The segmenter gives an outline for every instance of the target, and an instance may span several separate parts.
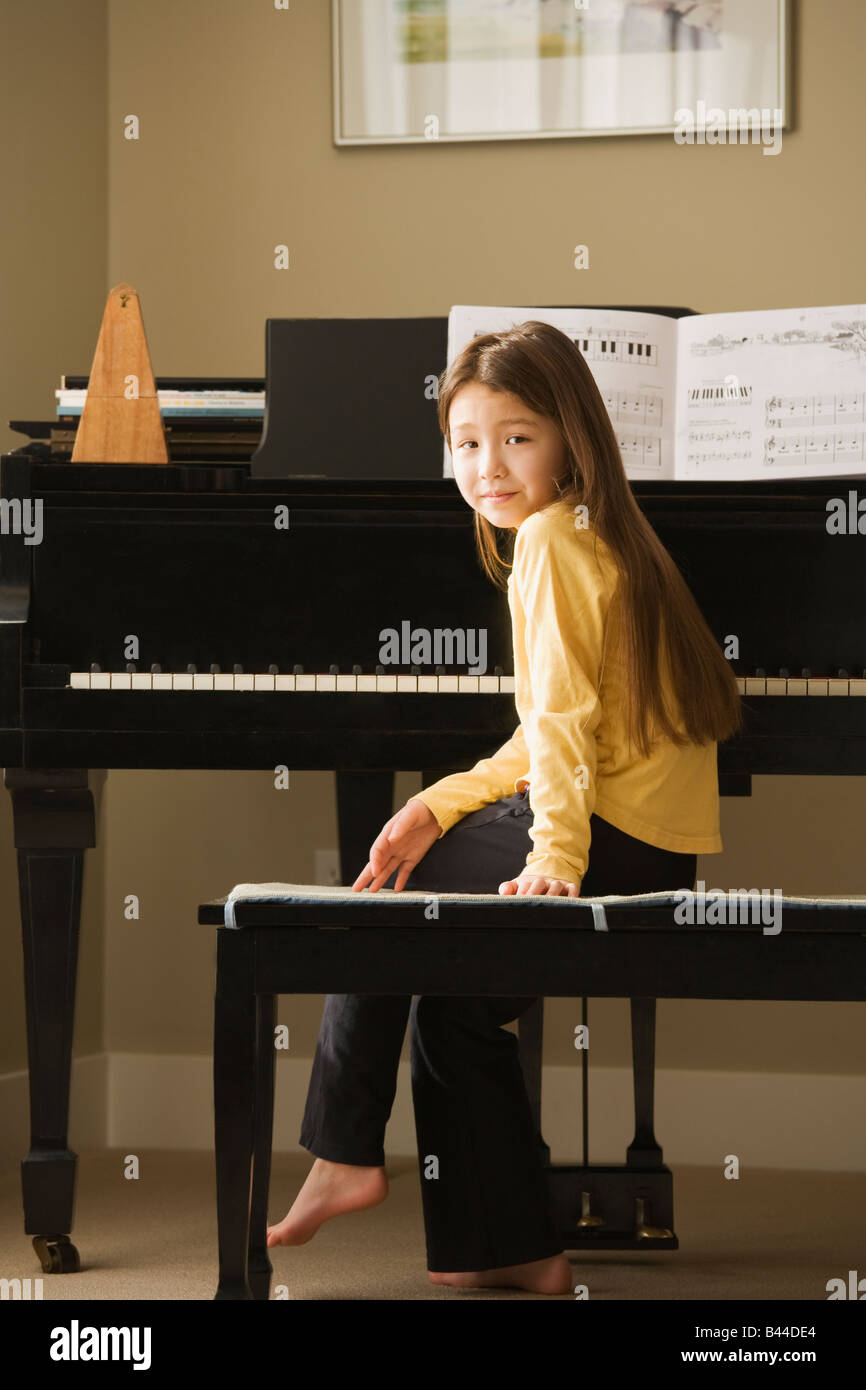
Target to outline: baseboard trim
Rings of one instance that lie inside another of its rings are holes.
[[[725,1166],[730,1154],[738,1158],[741,1172],[747,1168],[866,1172],[866,1077],[849,1075],[667,1070],[656,1073],[656,1134],[668,1165]],[[149,1150],[213,1150],[212,1059],[207,1056],[112,1053],[76,1058],[72,1068],[70,1138],[72,1150],[106,1146],[139,1155]],[[590,1163],[622,1163],[633,1134],[633,1087],[629,1068],[598,1068],[590,1070]],[[542,1129],[554,1162],[580,1162],[580,1074],[576,1069],[553,1066],[544,1068]],[[275,1152],[300,1152],[298,1138],[313,1059],[278,1057],[274,1141]],[[0,1075],[0,1168],[16,1167],[28,1144],[27,1072]],[[385,1140],[386,1154],[395,1158],[417,1155],[408,1061],[400,1063],[395,1103]]]

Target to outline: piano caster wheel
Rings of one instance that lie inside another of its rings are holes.
[[[65,1236],[38,1236],[33,1238],[33,1246],[40,1260],[44,1273],[67,1273],[80,1272],[80,1260],[77,1248],[70,1242],[69,1237]]]
[[[635,1198],[635,1205],[636,1209],[635,1216],[635,1236],[638,1241],[658,1239],[673,1239],[673,1232],[667,1228],[658,1227],[649,1224],[651,1205],[647,1199],[641,1198]]]

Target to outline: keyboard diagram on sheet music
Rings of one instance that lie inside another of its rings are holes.
[[[622,363],[635,366],[645,365],[658,366],[658,345],[616,337],[579,336],[572,338],[587,361],[604,364]]]
[[[723,405],[747,405],[752,403],[752,387],[739,384],[721,383],[700,387],[690,388],[688,392],[688,403],[690,407],[714,406]]]

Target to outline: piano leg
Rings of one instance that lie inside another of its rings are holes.
[[[261,1005],[254,992],[254,933],[228,929],[217,933],[218,964],[214,1022],[214,1118],[219,1266],[218,1300],[248,1300],[254,1297],[248,1274],[248,1258],[251,1245],[258,1265],[254,1278],[258,1290],[269,1275],[262,1268],[262,1227],[266,1198],[262,1192],[266,1173],[255,1173],[256,1141],[263,1131],[265,1111],[272,1113],[272,1093],[267,1089],[260,1113],[255,1109],[255,1083],[262,1078],[259,1066],[265,1050],[257,1047],[269,1011],[263,996]],[[257,1227],[251,1231],[251,1210],[255,1204]]]
[[[94,807],[86,770],[61,771],[5,769],[4,782],[12,797],[15,846],[17,850],[23,943],[31,1125],[29,1150],[21,1165],[25,1225],[46,1273],[79,1271],[79,1254],[67,1237],[72,1228],[77,1155],[69,1149],[67,1139],[72,1045],[84,850],[95,845]]]
[[[275,1046],[276,998],[272,995],[258,995],[256,1026],[256,1073],[253,1170],[251,1196],[248,1254],[248,1280],[254,1299],[269,1300],[272,1269],[267,1247],[267,1217],[272,1148],[275,1084]]]
[[[635,1108],[635,1136],[627,1151],[627,1163],[629,1167],[663,1167],[663,1153],[654,1136],[654,1057],[656,1002],[653,998],[637,998],[630,1001],[631,1014],[634,1092]]]
[[[663,1163],[663,1152],[654,1135],[654,1077],[656,1000],[652,998],[634,998],[630,1000],[631,1011],[635,1117],[635,1136],[627,1151],[627,1169],[642,1169],[647,1180],[635,1197],[635,1236],[638,1242],[673,1239],[673,1193],[672,1178]],[[650,1186],[656,1169],[660,1179],[668,1178]]]

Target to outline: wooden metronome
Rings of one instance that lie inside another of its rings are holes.
[[[109,292],[89,378],[86,399],[76,434],[71,461],[75,463],[125,463],[166,464],[169,458],[137,291],[127,284],[119,284]]]

